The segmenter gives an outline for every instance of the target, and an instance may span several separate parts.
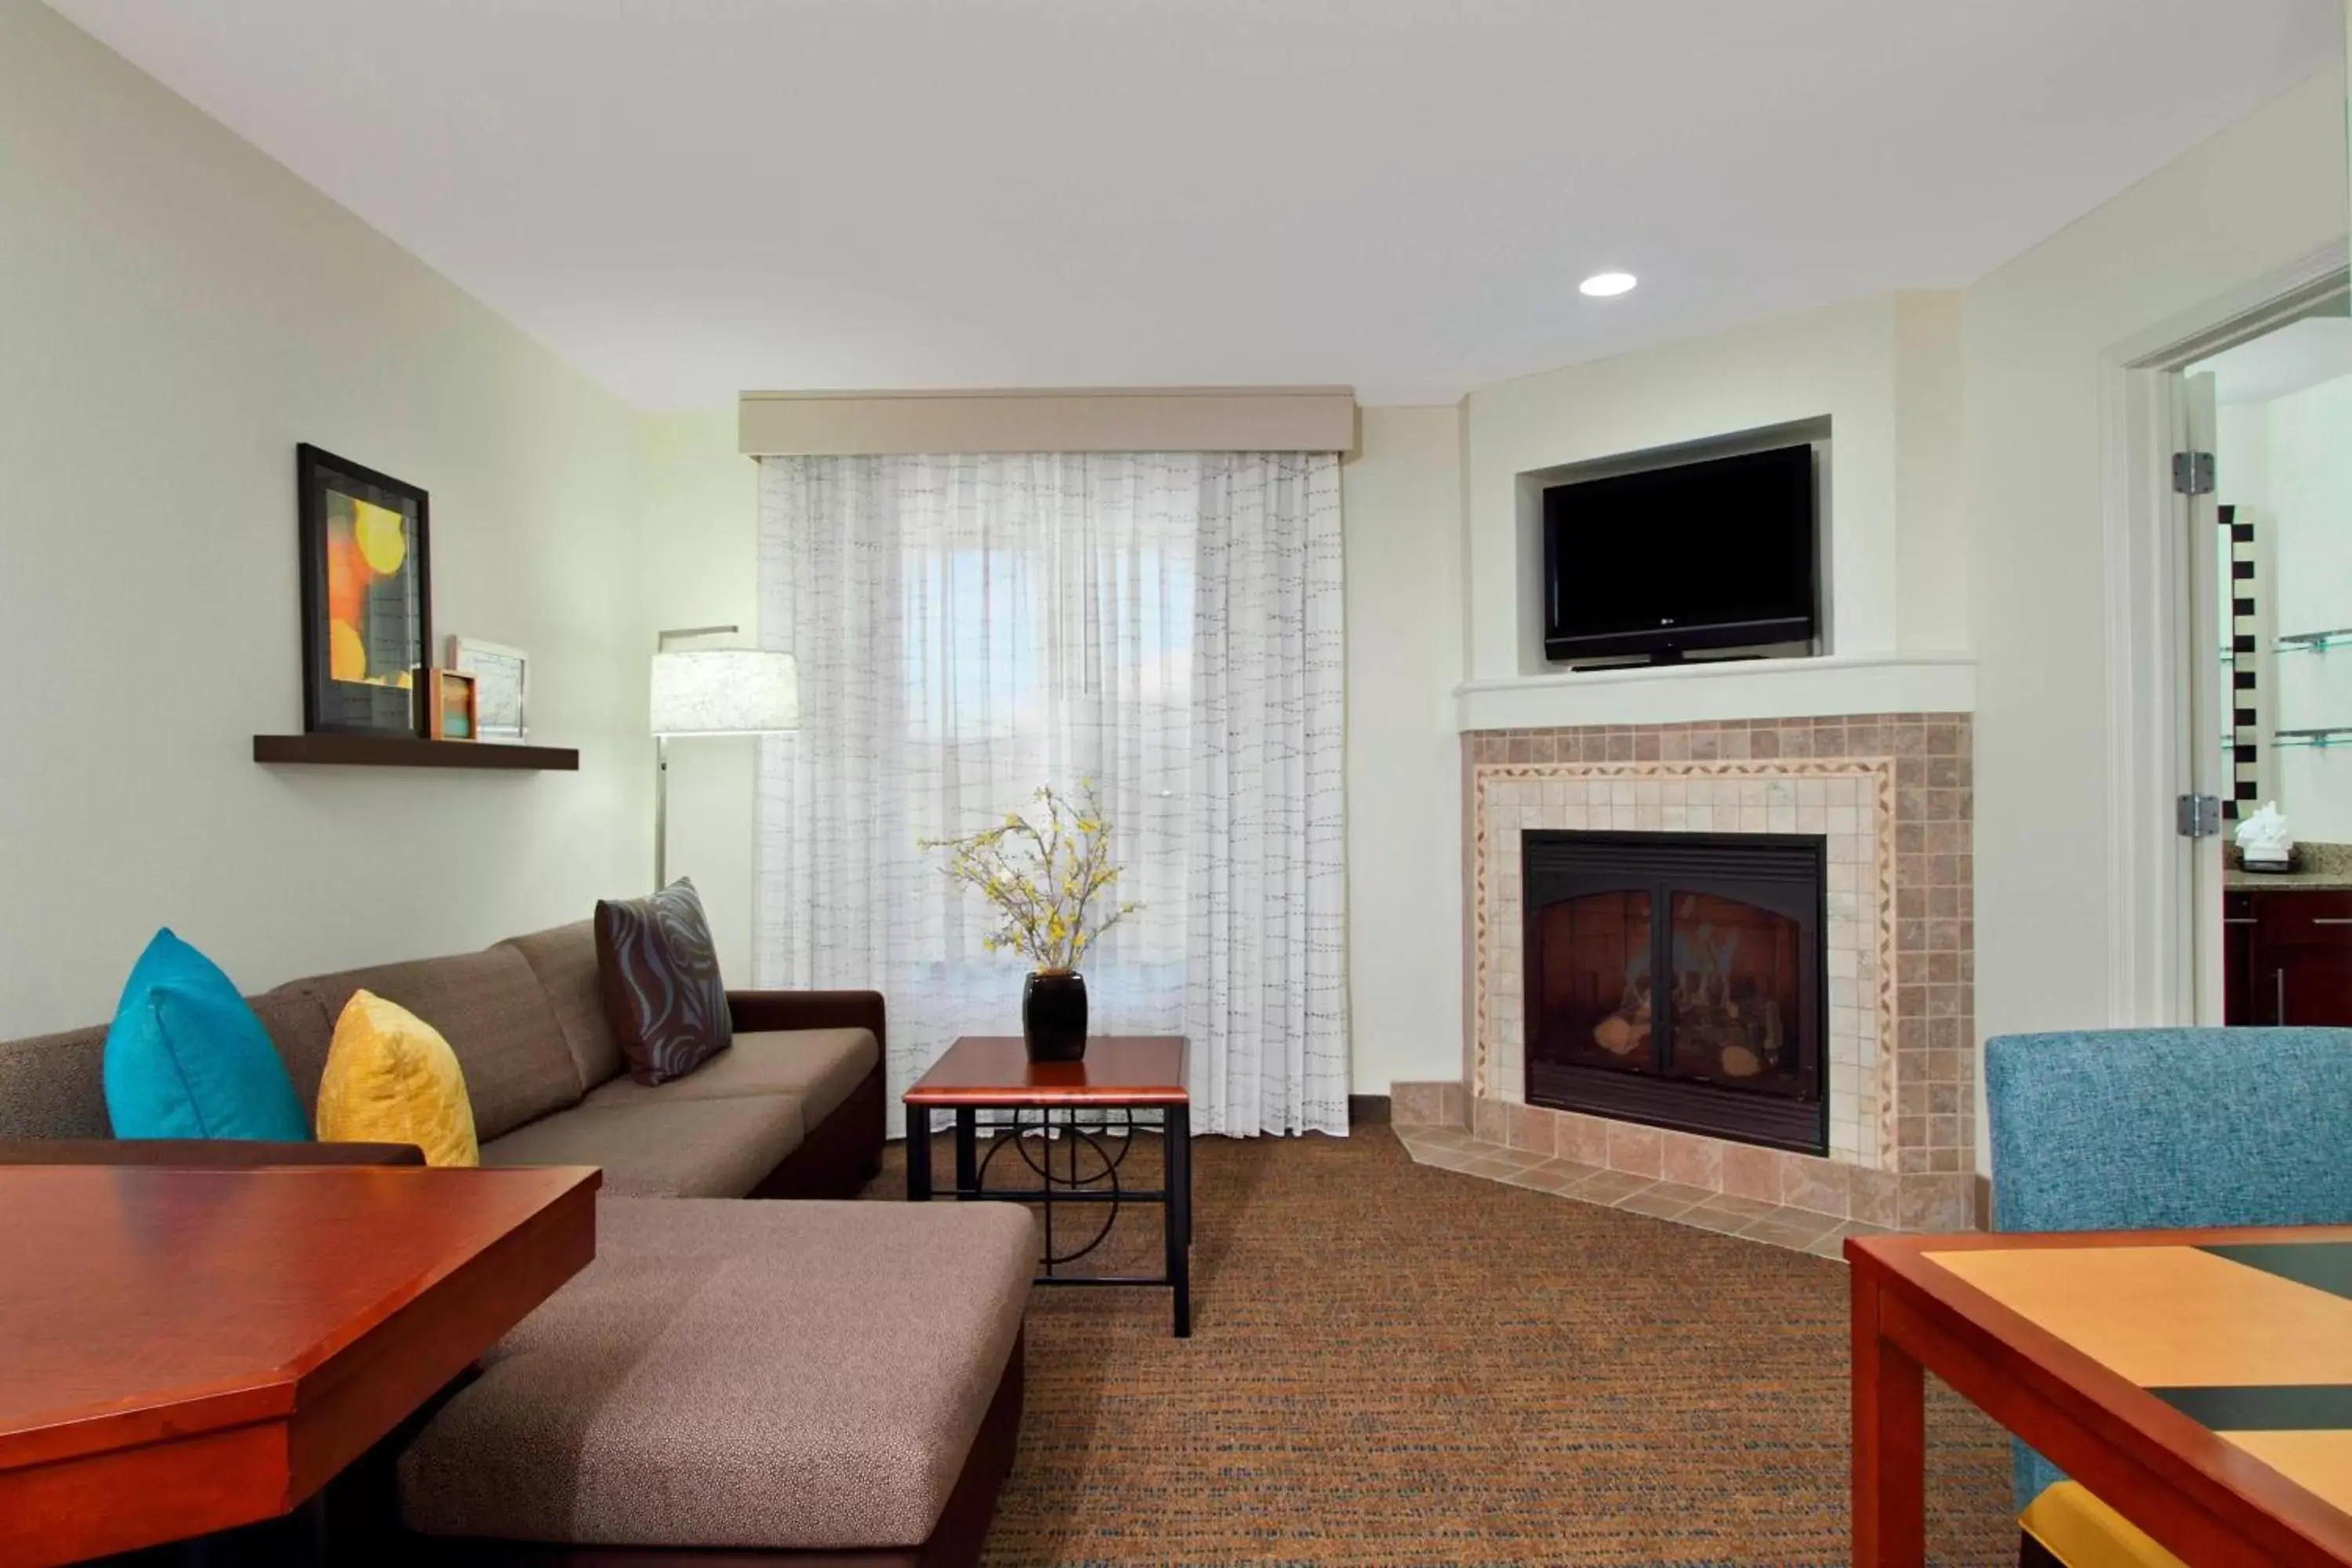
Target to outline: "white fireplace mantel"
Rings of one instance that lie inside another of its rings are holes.
[[[1972,713],[1975,706],[1975,658],[1962,651],[1925,653],[1845,655],[1634,668],[1467,680],[1456,689],[1457,729],[1464,732],[1520,729],[1671,724],[1825,717],[1861,713]]]

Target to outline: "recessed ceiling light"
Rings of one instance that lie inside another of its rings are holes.
[[[1635,288],[1638,280],[1633,274],[1622,271],[1605,271],[1588,278],[1580,284],[1580,291],[1586,296],[1595,298],[1610,298],[1628,293]]]

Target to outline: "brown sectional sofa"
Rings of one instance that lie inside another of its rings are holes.
[[[990,1504],[1010,1465],[1021,1400],[1021,1326],[1035,1254],[1032,1220],[1015,1206],[623,1201],[600,1206],[599,1260],[483,1358],[479,1379],[456,1394],[400,1460],[402,1509],[408,1527],[433,1537],[436,1560],[452,1552],[478,1561],[592,1563],[667,1562],[671,1543],[757,1551],[787,1541],[829,1563],[912,1565],[975,1560]],[[978,1521],[955,1520],[959,1487],[982,1493]],[[914,1550],[945,1524],[951,1538],[961,1521],[965,1537]],[[550,1543],[518,1552],[491,1538]],[[627,1397],[612,1396],[615,1376],[627,1379]],[[877,1232],[877,1207],[895,1222]]]
[[[850,1197],[877,1171],[885,1126],[883,999],[864,992],[730,993],[734,1046],[688,1078],[650,1089],[629,1078],[600,1005],[592,927],[583,922],[501,942],[483,952],[297,980],[249,999],[285,1061],[306,1111],[313,1111],[334,1021],[353,990],[366,988],[408,1008],[444,1034],[464,1069],[485,1165],[592,1164],[603,1169],[597,1258],[496,1347],[435,1413],[401,1436],[399,1515],[363,1527],[393,1560],[594,1565],[783,1561],[812,1568],[931,1568],[974,1563],[1018,1434],[1023,1373],[1021,1327],[1037,1243],[1027,1213],[1009,1205],[734,1202],[746,1197]],[[100,1079],[104,1026],[0,1044],[0,1160],[195,1164],[415,1160],[414,1150],[383,1146],[142,1144],[110,1141]]]
[[[881,1061],[886,1016],[877,993],[730,993],[736,1044],[697,1074],[651,1089],[631,1079],[600,1005],[593,931],[585,921],[500,942],[481,952],[403,963],[297,980],[249,999],[284,1059],[307,1114],[313,1110],[335,1020],[354,990],[368,989],[412,1011],[445,1035],[464,1070],[485,1165],[593,1164],[603,1168],[605,1194],[646,1197],[852,1196],[878,1167],[886,1123]],[[108,1135],[100,1067],[106,1030],[104,1026],[0,1045],[0,1137],[101,1138]]]

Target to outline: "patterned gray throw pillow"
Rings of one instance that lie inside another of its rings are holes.
[[[594,928],[600,983],[605,1012],[635,1079],[655,1086],[687,1075],[731,1044],[731,1021],[707,918],[691,882],[682,879],[651,896],[630,900],[600,900],[595,909]]]

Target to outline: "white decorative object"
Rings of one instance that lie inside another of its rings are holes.
[[[2250,870],[2284,870],[2289,867],[2294,845],[2287,820],[2273,802],[2267,803],[2239,825],[2234,837],[2244,866]]]
[[[477,699],[478,739],[486,742],[520,744],[528,741],[529,658],[522,649],[478,638],[451,636],[447,642],[448,668],[474,676]]]
[[[730,626],[660,632],[651,670],[650,728],[656,742],[656,889],[666,886],[667,746],[672,738],[787,733],[800,723],[796,662],[790,653],[742,648],[670,650],[664,646],[669,638],[737,632],[738,627]]]
[[[1144,906],[1087,954],[1091,1017],[1105,1033],[1186,1035],[1196,1132],[1344,1132],[1349,1092],[1343,862],[1344,690],[1339,464],[1332,454],[1148,453],[771,458],[761,465],[760,612],[762,634],[798,655],[808,702],[801,732],[763,745],[759,775],[754,984],[877,987],[890,996],[887,1092],[896,1097],[960,1034],[1018,1031],[1001,965],[982,945],[993,929],[917,847],[989,826],[1041,779],[1092,779],[1117,833],[1121,897]]]

